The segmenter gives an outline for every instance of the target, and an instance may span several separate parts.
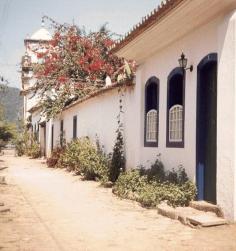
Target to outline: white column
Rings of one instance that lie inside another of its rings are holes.
[[[236,220],[236,184],[235,180],[236,166],[236,141],[235,143],[236,135],[236,75],[236,10],[228,15],[223,19],[218,31],[218,91],[217,124],[217,202],[222,207],[226,217],[232,220]]]

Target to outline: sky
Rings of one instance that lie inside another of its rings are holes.
[[[20,64],[21,58],[24,54],[24,40],[28,35],[30,36],[41,27],[41,19],[43,15],[47,15],[59,23],[74,23],[80,27],[84,26],[88,30],[98,30],[104,23],[108,22],[108,28],[113,32],[123,35],[135,24],[139,22],[141,18],[157,7],[161,0],[0,0],[0,76],[2,76],[9,81],[9,86],[21,87],[20,74]],[[45,27],[50,29],[50,23],[46,22]]]

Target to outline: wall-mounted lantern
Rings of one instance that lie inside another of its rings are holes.
[[[182,69],[186,71],[186,70],[190,70],[191,73],[193,70],[193,65],[189,65],[191,66],[188,68],[187,67],[187,62],[188,60],[185,56],[183,52],[182,51],[181,57],[178,59],[179,65]]]

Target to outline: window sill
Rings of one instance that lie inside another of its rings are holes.
[[[158,142],[146,142],[145,140],[144,145],[144,147],[158,147]]]
[[[184,148],[184,142],[183,141],[181,142],[169,142],[169,140],[166,144],[166,147],[169,148]]]

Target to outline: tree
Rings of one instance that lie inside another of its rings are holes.
[[[124,79],[133,79],[135,66],[134,62],[127,62],[123,59],[118,57],[112,53],[109,49],[114,42],[112,38],[112,33],[104,26],[97,32],[93,32],[87,33],[74,25],[72,26],[56,26],[53,38],[50,42],[34,50],[40,63],[35,64],[33,68],[37,81],[35,87],[35,91],[40,97],[42,108],[48,119],[53,117],[59,113],[66,105],[74,100],[81,98],[100,88],[105,87],[105,79],[108,75],[113,82],[121,81]]]
[[[117,135],[116,141],[114,146],[112,156],[110,170],[110,178],[109,176],[110,181],[115,182],[118,178],[120,174],[120,172],[125,170],[125,164],[124,149],[124,145],[123,136],[120,130],[118,130]]]
[[[16,126],[14,124],[6,122],[5,119],[5,114],[3,105],[0,104],[0,147],[3,146],[9,141],[15,137],[16,133]],[[0,91],[4,91],[6,87],[2,85],[1,84],[1,89]]]
[[[0,121],[3,121],[5,119],[4,110],[3,104],[2,106],[0,103]]]
[[[0,122],[0,146],[4,146],[6,144],[15,137],[16,133],[16,129],[15,125],[10,123],[4,122]]]

